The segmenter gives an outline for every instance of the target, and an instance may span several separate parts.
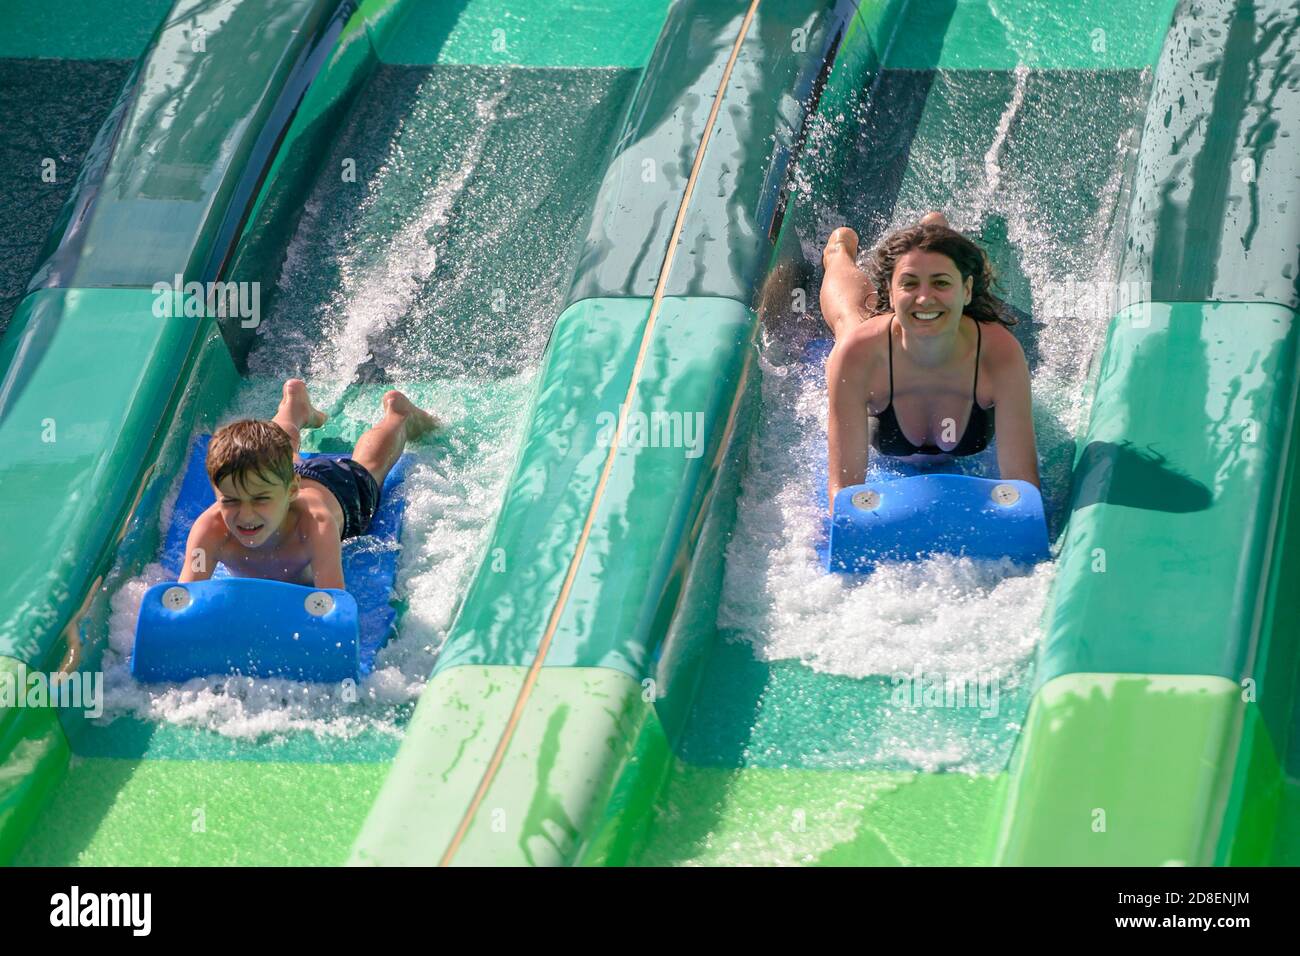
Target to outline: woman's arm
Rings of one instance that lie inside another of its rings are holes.
[[[1028,481],[1040,487],[1034,427],[1029,369],[1023,351],[1018,342],[1012,339],[1013,347],[1005,351],[996,375],[995,415],[997,455],[1000,475],[1003,479]]]
[[[833,515],[835,496],[843,488],[864,482],[868,458],[868,432],[867,341],[859,336],[848,336],[837,342],[828,359],[826,370],[829,396],[828,425],[828,509]]]

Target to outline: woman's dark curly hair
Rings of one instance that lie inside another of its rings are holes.
[[[947,227],[927,223],[902,229],[889,235],[876,246],[866,265],[866,272],[877,291],[877,303],[873,315],[894,311],[890,302],[890,288],[896,264],[901,257],[912,250],[940,253],[951,259],[958,268],[963,285],[967,277],[973,278],[971,301],[963,310],[978,322],[996,322],[1008,327],[1016,324],[1016,320],[993,290],[997,283],[995,271],[987,256],[981,248],[961,234]]]

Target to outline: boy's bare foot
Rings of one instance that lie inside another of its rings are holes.
[[[317,409],[312,405],[305,382],[300,379],[289,379],[284,383],[281,407],[287,409],[293,421],[304,423],[298,427],[317,428],[323,426],[328,419],[327,414]]]
[[[931,211],[924,215],[919,221],[919,225],[936,225],[951,228],[948,221],[942,212],[936,211]]]
[[[415,405],[410,399],[398,390],[389,390],[383,397],[382,404],[386,413],[402,416],[405,420],[406,437],[409,441],[416,439],[436,428],[440,427],[442,423],[437,417]]]
[[[859,239],[855,231],[846,226],[836,228],[830,235],[823,253],[823,266],[825,266],[827,257],[840,251],[844,252],[856,263]]]

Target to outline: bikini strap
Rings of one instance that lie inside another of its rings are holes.
[[[889,352],[889,374],[890,390],[889,405],[892,406],[893,388],[892,350],[892,337],[893,317],[892,314],[887,331],[887,335]]]
[[[980,328],[980,322],[975,320],[977,331],[977,348],[975,366],[974,382],[972,396],[976,405],[978,405],[977,392],[978,383],[979,363],[980,350],[982,342],[982,334]]]

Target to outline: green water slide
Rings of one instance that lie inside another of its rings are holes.
[[[454,328],[420,312],[421,287],[399,303],[372,283],[354,298],[396,314],[367,337],[345,327],[369,361],[329,366],[344,377],[330,406],[335,420],[308,448],[355,440],[392,378],[376,364],[402,365],[385,346],[421,344],[414,363],[394,372],[417,399],[471,407],[431,453],[435,478],[445,455],[491,457],[510,429],[492,416],[515,414],[531,331],[548,324],[549,293],[560,299],[618,127],[664,20],[665,3],[597,4],[571,11],[543,3],[262,2],[181,2],[106,25],[101,7],[68,1],[63,17],[23,10],[1,53],[77,83],[79,57],[119,83],[120,95],[80,120],[98,126],[43,250],[33,250],[23,293],[0,345],[1,517],[13,543],[1,556],[0,653],[7,688],[59,670],[89,679],[107,669],[122,604],[158,552],[170,500],[193,437],[248,408],[264,416],[285,374],[272,358],[330,333],[317,325],[348,267],[372,275],[420,273],[426,296],[456,313]],[[308,725],[253,735],[147,712],[165,693],[101,719],[27,699],[0,710],[0,860],[29,864],[339,863],[345,860],[395,751],[407,715],[399,704],[347,730],[352,717],[321,705]],[[261,324],[242,316],[158,315],[155,283],[258,282],[262,288]],[[454,361],[447,340],[474,342],[475,323],[496,321],[495,351]],[[408,613],[395,643],[434,641]],[[496,297],[531,314],[527,322],[496,317]],[[356,247],[388,249],[371,262],[342,261]],[[38,146],[20,158],[40,170]],[[95,38],[116,29],[116,46]],[[335,733],[317,732],[333,716]]]
[[[1297,240],[1295,3],[1128,1],[1066,13],[1040,0],[694,0],[571,11],[552,3],[233,3],[174,6],[114,106],[0,346],[0,439],[6,449],[0,519],[25,546],[0,558],[0,658],[7,669],[94,670],[107,642],[114,597],[157,551],[164,501],[194,432],[212,428],[258,375],[255,338],[237,322],[151,318],[151,283],[174,276],[267,281],[318,206],[313,185],[352,156],[337,132],[402,85],[402,70],[428,68],[436,97],[496,95],[478,70],[508,66],[538,96],[558,66],[600,89],[598,119],[536,149],[540,161],[573,174],[571,205],[544,226],[581,223],[557,297],[505,488],[415,711],[343,741],[297,731],[267,743],[129,715],[106,724],[32,707],[0,713],[0,859],[26,863],[682,864],[1288,863],[1296,854],[1296,611],[1283,597],[1297,557],[1290,508],[1296,377]],[[1038,421],[1045,488],[1058,555],[1037,649],[996,728],[967,710],[928,715],[946,736],[975,740],[978,758],[957,769],[915,767],[888,677],[823,673],[796,659],[763,659],[719,621],[765,421],[770,337],[806,327],[791,300],[815,299],[816,256],[833,212],[866,234],[923,209],[995,209],[996,176],[1052,235],[1053,262],[1028,266],[996,213],[980,217],[978,236],[1002,269],[1032,367],[1060,364],[1035,281],[1076,274],[1113,251],[1107,282],[1127,291],[1090,369],[1090,419],[1063,424],[1050,391]],[[400,368],[402,336],[438,336],[415,323],[376,336],[374,360]],[[487,290],[507,281],[465,251],[459,261]],[[480,364],[509,366],[516,342],[497,336]],[[272,297],[269,324],[294,313]],[[462,289],[450,311],[476,308]]]

